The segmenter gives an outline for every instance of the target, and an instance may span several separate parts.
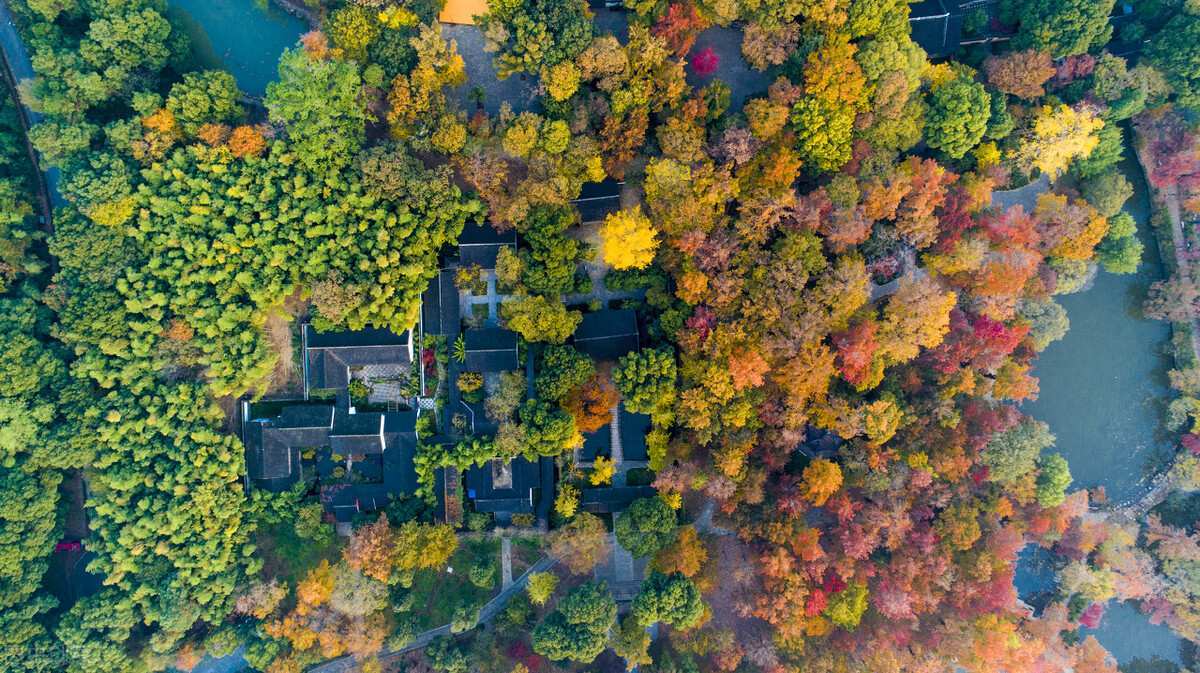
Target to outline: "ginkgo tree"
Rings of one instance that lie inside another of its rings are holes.
[[[604,260],[618,270],[631,269],[639,269],[647,267],[653,259],[658,243],[657,232],[647,217],[639,211],[622,210],[607,216],[602,233],[601,253]]]

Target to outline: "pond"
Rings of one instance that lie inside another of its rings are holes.
[[[1076,489],[1103,486],[1109,498],[1117,503],[1140,495],[1151,472],[1174,447],[1162,429],[1161,418],[1170,393],[1165,375],[1172,365],[1165,352],[1170,336],[1168,324],[1143,318],[1141,308],[1149,284],[1161,278],[1162,268],[1157,246],[1148,223],[1149,206],[1147,189],[1137,164],[1127,158],[1120,167],[1136,190],[1124,208],[1136,219],[1145,253],[1137,274],[1115,275],[1101,271],[1089,290],[1054,298],[1066,309],[1071,325],[1064,339],[1049,345],[1036,362],[1033,373],[1041,385],[1038,400],[1021,405],[1023,411],[1048,424],[1058,440],[1052,449],[1068,460]]]
[[[1160,423],[1170,393],[1165,376],[1172,365],[1166,351],[1171,332],[1165,323],[1145,319],[1140,313],[1148,285],[1162,277],[1163,270],[1157,245],[1149,224],[1149,193],[1139,166],[1129,157],[1119,167],[1134,186],[1134,194],[1124,207],[1136,220],[1146,253],[1136,275],[1114,275],[1101,271],[1089,290],[1055,298],[1067,311],[1071,326],[1063,340],[1051,344],[1035,363],[1034,373],[1040,384],[1039,398],[1022,406],[1023,411],[1048,424],[1058,441],[1049,451],[1056,451],[1069,461],[1074,489],[1103,486],[1109,498],[1118,502],[1141,496],[1153,471],[1174,448]],[[1095,635],[1120,664],[1156,656],[1179,664],[1181,639],[1165,626],[1154,626],[1130,604],[1110,602],[1098,629],[1080,628],[1080,636]],[[1051,586],[1054,571],[1032,546],[1022,553],[1014,581],[1023,600]]]
[[[284,12],[272,3],[265,11],[252,0],[168,0],[168,16],[182,24],[192,40],[192,52],[198,66],[207,69],[225,69],[234,76],[243,92],[253,96],[263,95],[269,82],[277,78],[278,59],[285,49],[295,46],[300,36],[308,30],[306,23],[300,19]]]

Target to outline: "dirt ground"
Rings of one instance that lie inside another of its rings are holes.
[[[760,619],[739,617],[734,607],[740,597],[753,589],[753,564],[750,560],[750,547],[734,535],[721,535],[709,548],[709,553],[719,555],[719,566],[718,575],[721,579],[716,589],[703,597],[711,605],[712,617],[709,626],[733,630],[737,637],[737,642],[746,643],[752,642],[763,634],[767,624]]]

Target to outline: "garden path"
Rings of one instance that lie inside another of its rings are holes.
[[[701,513],[692,526],[698,531],[720,535],[731,535],[735,532],[724,527],[716,526],[712,521],[715,508],[715,504],[713,500],[709,499]]]
[[[511,541],[506,537],[501,537],[501,558],[502,580],[502,588],[506,589],[513,584],[512,567]]]

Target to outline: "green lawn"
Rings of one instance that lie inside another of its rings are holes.
[[[417,622],[417,631],[422,632],[450,622],[459,603],[467,602],[480,607],[497,594],[500,588],[500,541],[494,537],[463,542],[447,564],[453,571],[446,569],[439,571],[428,570],[417,572],[413,584],[415,615]],[[480,556],[490,557],[496,579],[495,588],[490,591],[481,590],[469,581],[469,572],[473,562]]]
[[[303,579],[309,570],[315,567],[323,560],[327,560],[333,565],[341,556],[341,551],[347,542],[346,538],[335,536],[330,543],[322,545],[295,535],[292,522],[281,523],[262,527],[255,534],[255,541],[258,549],[257,554],[264,560],[263,577],[277,578],[282,582],[295,583]]]

